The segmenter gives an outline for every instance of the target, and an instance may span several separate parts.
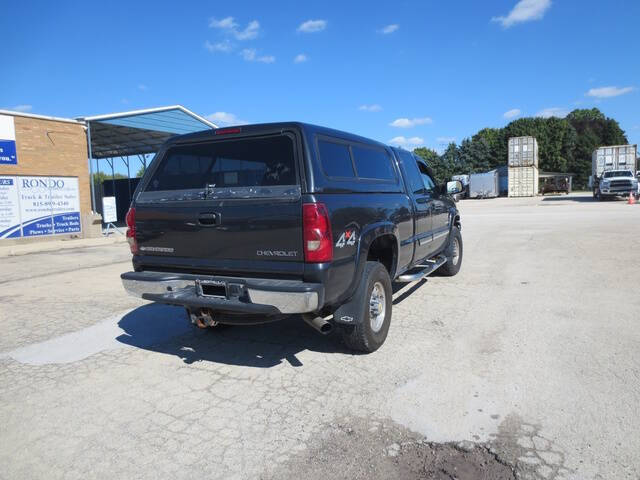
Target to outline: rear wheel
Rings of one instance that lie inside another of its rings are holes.
[[[463,244],[460,229],[455,225],[451,230],[449,237],[449,243],[444,253],[448,261],[438,270],[445,276],[455,276],[459,271],[461,266],[463,254]]]
[[[343,341],[349,349],[370,353],[380,348],[386,339],[390,325],[392,310],[392,289],[390,277],[385,267],[378,262],[368,261],[365,267],[363,277],[356,292],[350,301],[339,308],[333,315],[337,318],[349,317],[354,324],[348,325],[340,325],[340,333]]]

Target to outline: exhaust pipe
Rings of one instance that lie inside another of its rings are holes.
[[[333,329],[333,324],[321,316],[317,316],[312,314],[303,314],[302,316],[303,320],[321,334],[326,335],[330,333]]]

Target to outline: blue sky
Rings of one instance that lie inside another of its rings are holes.
[[[5,2],[0,20],[4,69],[0,85],[0,107],[56,116],[75,117],[178,103],[219,123],[300,120],[338,128],[387,142],[429,146],[440,150],[450,140],[459,141],[486,126],[499,127],[518,117],[554,112],[561,116],[571,109],[597,107],[620,122],[632,143],[640,143],[640,57],[638,46],[640,2],[581,0],[407,1],[385,2],[359,1],[238,1],[230,2],[116,2]]]

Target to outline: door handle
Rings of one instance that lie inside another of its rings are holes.
[[[219,225],[221,220],[221,215],[218,213],[201,213],[198,218],[198,223],[203,226],[212,226]]]

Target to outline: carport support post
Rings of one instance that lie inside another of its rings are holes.
[[[147,167],[146,162],[146,154],[139,154],[138,157],[143,167],[143,173],[145,172]]]
[[[87,133],[88,145],[89,163],[90,183],[92,203],[92,209],[95,214],[97,211],[95,193],[94,176],[92,160],[91,130],[91,122],[87,122]]]
[[[128,203],[130,204],[132,199],[131,197],[130,170],[129,157],[123,157],[125,156],[121,157],[122,161],[126,164],[127,168],[128,191]]]
[[[115,173],[114,166],[114,157],[110,157],[112,158],[107,159],[112,171],[112,187],[113,191],[112,194],[115,198],[116,194]]]

